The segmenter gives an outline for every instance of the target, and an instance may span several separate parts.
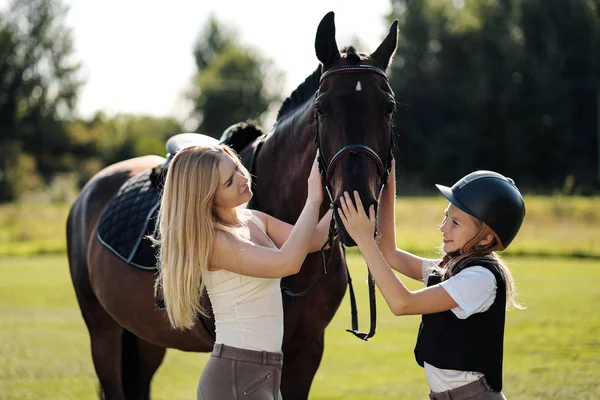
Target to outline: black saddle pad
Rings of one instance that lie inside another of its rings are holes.
[[[97,232],[100,242],[120,258],[129,264],[144,270],[157,270],[156,249],[145,235],[153,235],[160,202],[159,192],[150,180],[151,169],[140,172],[126,181],[105,208],[100,218]]]

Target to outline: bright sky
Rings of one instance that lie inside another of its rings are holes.
[[[373,52],[387,34],[390,25],[384,19],[391,9],[390,0],[302,0],[295,1],[276,0],[171,0],[167,1],[149,0],[62,0],[71,7],[66,22],[73,30],[76,55],[83,65],[83,75],[87,82],[80,93],[77,111],[80,116],[88,117],[98,110],[103,110],[110,115],[120,112],[162,116],[171,115],[183,120],[188,114],[190,105],[184,100],[183,92],[188,89],[196,69],[192,54],[193,45],[212,11],[220,22],[237,30],[243,44],[256,47],[264,57],[271,58],[286,75],[284,95],[288,94],[311,73],[318,64],[314,48],[317,25],[327,12],[334,10],[338,47],[354,44],[354,39],[359,38],[362,45],[358,50]],[[3,10],[9,0],[0,0],[0,5]]]

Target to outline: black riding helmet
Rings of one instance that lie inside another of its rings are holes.
[[[497,235],[503,248],[507,248],[516,236],[522,224],[525,214],[525,207],[523,198],[513,180],[495,172],[480,170],[469,174],[461,179],[450,188],[442,185],[436,185],[443,195],[455,206],[466,213],[486,223]]]

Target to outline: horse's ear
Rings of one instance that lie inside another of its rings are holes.
[[[323,65],[323,70],[326,69],[341,57],[336,42],[335,35],[334,12],[328,12],[318,26],[315,43],[316,56]]]
[[[392,24],[390,28],[389,33],[377,49],[372,53],[370,57],[372,61],[374,61],[377,66],[384,70],[387,68],[392,58],[395,53],[397,47],[398,25],[398,20],[395,20]]]

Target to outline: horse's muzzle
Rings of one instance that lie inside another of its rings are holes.
[[[347,231],[338,213],[338,209],[340,208],[340,202],[339,197],[333,202],[334,208],[334,216],[336,224],[336,228],[338,236],[342,244],[347,247],[355,247],[356,243],[349,233]],[[364,210],[367,215],[369,215],[369,209],[371,205],[374,205],[376,214],[377,215],[378,204],[376,200],[367,198],[367,200],[362,200],[363,202]],[[375,231],[373,233],[375,236]],[[361,195],[361,199],[363,198]],[[354,198],[353,201],[354,204]]]

